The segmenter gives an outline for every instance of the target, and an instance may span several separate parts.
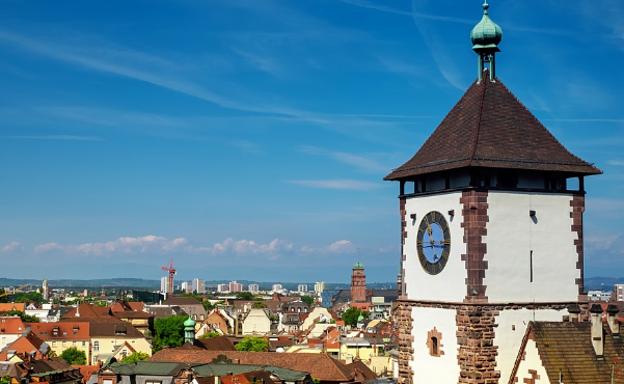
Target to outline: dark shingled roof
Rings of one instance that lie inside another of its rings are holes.
[[[592,346],[590,322],[530,322],[523,345],[528,337],[534,340],[538,349],[539,355],[551,383],[558,383],[560,371],[562,373],[564,383],[576,384],[593,383],[611,383],[613,372],[613,383],[624,384],[624,329],[614,336],[604,324],[604,349],[602,358],[597,357]],[[511,377],[515,377],[518,362]]]
[[[601,174],[599,169],[570,153],[498,79],[495,83],[487,80],[472,85],[413,157],[384,178],[388,180],[400,180],[423,174],[467,167],[508,168],[522,170],[558,172],[582,175]]]
[[[226,336],[216,336],[211,338],[203,339],[196,339],[195,342],[196,345],[203,349],[209,350],[213,350],[226,351],[224,350],[234,351],[235,349],[234,345],[230,339]]]
[[[201,350],[197,348],[192,349],[180,347],[182,348],[166,348],[155,353],[148,361],[155,362],[174,362],[192,364],[209,363],[222,354],[227,358],[240,364],[261,365],[267,365],[295,370],[310,373],[312,377],[321,381],[348,382],[354,381],[355,375],[353,368],[348,367],[345,363],[326,354],[306,353],[249,352],[233,351],[217,351]]]

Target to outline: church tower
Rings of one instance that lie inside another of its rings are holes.
[[[367,307],[366,303],[367,301],[366,279],[364,267],[362,263],[358,262],[353,266],[352,272],[351,283],[351,305],[354,307]]]
[[[502,29],[489,18],[489,5],[484,3],[482,20],[471,31],[472,48],[477,55],[477,79],[411,159],[387,175],[385,179],[399,182],[402,250],[399,296],[394,318],[399,328],[399,367],[401,383],[471,383],[507,383],[524,334],[529,321],[560,321],[568,314],[568,307],[586,306],[583,284],[583,245],[584,177],[599,174],[600,170],[569,152],[505,86],[496,75],[496,57],[502,37]]]

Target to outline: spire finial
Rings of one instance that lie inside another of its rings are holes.
[[[478,82],[482,80],[483,73],[487,66],[489,66],[489,77],[492,82],[495,78],[495,55],[499,50],[498,45],[502,39],[502,29],[489,18],[489,5],[487,0],[482,4],[483,12],[482,19],[475,26],[472,30],[470,35],[473,46],[473,50],[478,54]]]

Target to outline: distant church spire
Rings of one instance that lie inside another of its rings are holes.
[[[483,73],[488,66],[489,68],[489,77],[490,81],[495,81],[495,54],[500,51],[498,45],[502,39],[502,29],[489,18],[489,3],[485,0],[482,5],[483,11],[482,19],[475,26],[472,30],[470,35],[473,46],[471,47],[478,55],[478,81],[481,82],[483,77]]]

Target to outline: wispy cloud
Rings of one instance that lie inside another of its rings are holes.
[[[137,236],[126,236],[110,241],[73,244],[63,244],[56,242],[49,242],[35,246],[34,250],[36,254],[58,253],[58,252],[68,255],[83,255],[96,256],[126,254],[130,255],[143,254],[171,254],[171,253],[192,255],[203,254],[217,257],[230,256],[248,257],[253,256],[265,256],[270,260],[278,260],[281,256],[296,255],[308,255],[312,254],[325,255],[352,254],[356,248],[352,241],[344,239],[338,240],[325,245],[314,246],[308,245],[298,245],[290,241],[278,238],[265,242],[248,239],[241,239],[229,238],[209,245],[193,244],[184,237],[170,238],[155,235]],[[20,247],[20,243],[12,242],[0,248],[1,253],[9,253]]]
[[[0,30],[0,40],[27,51],[53,59],[75,65],[92,70],[129,78],[147,83],[205,101],[227,109],[265,114],[279,114],[289,116],[300,116],[304,113],[291,108],[265,104],[259,101],[243,102],[241,97],[229,97],[208,89],[196,83],[175,75],[175,67],[171,65],[161,65],[169,62],[164,59],[126,48],[111,46],[99,45],[96,50],[91,44],[79,45],[59,44],[53,41],[38,39],[11,32]]]
[[[228,238],[221,242],[218,242],[210,246],[205,247],[190,247],[189,250],[196,253],[208,253],[214,255],[226,255],[230,254],[243,255],[266,254],[275,255],[279,254],[290,253],[294,251],[295,245],[291,242],[276,238],[267,243],[258,242],[253,240],[243,239],[236,240],[231,238]]]
[[[11,253],[17,250],[21,247],[21,243],[20,243],[16,241],[12,241],[0,247],[0,253],[2,253],[6,254]]]
[[[601,219],[621,219],[621,213],[624,212],[624,199],[620,198],[594,197],[590,199],[587,199],[587,210],[586,210],[588,217],[597,217]]]
[[[412,10],[404,10],[365,0],[339,0],[343,3],[363,8],[412,18],[418,20],[426,20],[451,23],[465,25],[474,25],[479,20],[448,16],[418,11],[414,7],[417,0],[412,0]],[[509,23],[505,23],[505,29],[526,32],[558,36],[577,37],[578,33],[572,30],[549,28],[543,28],[531,26],[526,26],[516,25]]]
[[[349,179],[324,179],[318,180],[289,180],[288,183],[305,187],[318,189],[341,190],[359,190],[361,191],[374,189],[379,187],[378,183]]]
[[[329,150],[313,146],[302,146],[298,149],[303,153],[316,156],[322,156],[354,167],[363,171],[376,172],[383,172],[388,170],[390,166],[382,164],[374,159],[371,155],[367,156],[340,151]]]
[[[8,139],[23,140],[32,140],[55,141],[103,141],[103,139],[99,137],[93,136],[67,135],[18,135],[14,136],[4,136]]]
[[[403,10],[380,4],[379,4],[364,0],[339,0],[343,3],[359,7],[387,13],[427,20],[455,23],[463,24],[467,25],[474,24],[474,20],[465,19],[428,13],[409,11],[411,10]]]
[[[126,253],[130,254],[137,253],[145,253],[149,251],[159,251],[166,252],[176,250],[188,244],[187,240],[181,237],[170,239],[162,236],[150,235],[136,237],[126,236],[117,238],[117,239],[104,242],[93,242],[70,245],[50,242],[38,245],[33,249],[37,253],[44,253],[56,251],[60,251],[71,254],[100,255],[119,253]]]
[[[0,44],[8,44],[24,51],[81,68],[106,74],[128,78],[192,97],[226,109],[237,111],[280,122],[294,121],[310,127],[318,127],[363,141],[383,142],[384,136],[373,129],[409,124],[405,119],[398,122],[396,118],[385,118],[381,115],[370,117],[355,115],[326,114],[293,107],[281,101],[278,95],[267,94],[259,95],[240,84],[230,84],[220,78],[215,78],[210,81],[208,86],[203,85],[207,81],[194,73],[189,73],[183,68],[179,68],[169,60],[108,42],[83,40],[75,41],[67,37],[61,37],[56,39],[23,35],[16,32],[0,30]],[[159,115],[128,112],[120,116],[103,112],[93,116],[89,107],[67,108],[59,107],[48,112],[84,121],[105,124],[116,124],[125,119],[152,124],[160,129],[153,130],[157,134],[169,136],[180,136],[180,132],[167,125],[167,121],[159,121]],[[149,127],[143,127],[142,132],[150,131]],[[357,134],[352,128],[358,127]],[[137,129],[130,125],[130,129]]]
[[[232,51],[242,58],[251,65],[251,66],[259,71],[269,74],[276,77],[282,77],[284,74],[284,70],[280,64],[276,61],[274,57],[253,52],[239,48],[232,48]]]
[[[386,55],[378,55],[377,59],[384,69],[389,72],[401,75],[406,75],[410,77],[419,78],[423,77],[427,74],[423,67],[415,65],[409,62],[404,61],[395,57],[391,57]]]
[[[612,160],[607,161],[608,166],[609,165],[616,166],[623,166],[624,168],[624,160],[617,159],[614,159]]]
[[[355,246],[351,241],[347,240],[339,240],[332,243],[327,247],[328,251],[332,252],[333,253],[352,253],[356,251],[356,247]]]
[[[243,152],[247,154],[256,155],[260,155],[265,153],[261,146],[254,142],[246,140],[235,140],[229,142],[233,147],[237,148]]]

